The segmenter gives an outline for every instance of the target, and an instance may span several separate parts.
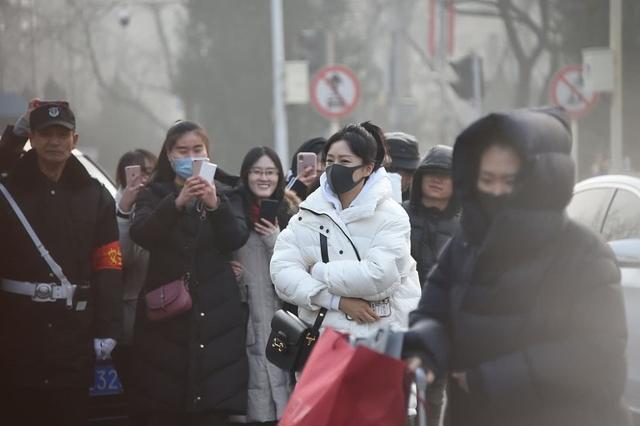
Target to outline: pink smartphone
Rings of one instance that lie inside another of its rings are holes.
[[[141,175],[141,166],[139,165],[131,165],[125,167],[125,172],[126,184],[129,185],[139,178]]]
[[[307,167],[312,167],[313,171],[313,176],[317,176],[317,154],[310,152],[301,152],[303,153],[298,153],[297,158],[297,171],[298,175],[302,174]]]

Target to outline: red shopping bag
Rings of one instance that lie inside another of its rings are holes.
[[[337,332],[328,328],[320,338],[313,350],[280,421],[278,426],[354,426],[404,426],[406,421],[405,363],[362,346],[351,346],[346,335]]]

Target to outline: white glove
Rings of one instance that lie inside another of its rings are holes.
[[[117,342],[113,339],[109,338],[95,338],[94,341],[94,348],[96,355],[97,360],[105,360],[111,358],[111,353],[116,346]]]
[[[13,132],[16,136],[27,137],[30,131],[29,122],[25,114],[24,114],[19,117],[14,126],[13,131]]]

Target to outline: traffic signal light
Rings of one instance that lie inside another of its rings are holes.
[[[449,63],[456,75],[456,80],[450,83],[451,87],[461,99],[469,100],[480,99],[484,96],[484,82],[482,66],[482,59],[477,54],[471,53],[456,61],[452,61]]]
[[[309,70],[312,74],[326,64],[326,36],[324,31],[316,29],[305,29],[300,32],[298,36],[298,43],[297,56],[309,62]]]

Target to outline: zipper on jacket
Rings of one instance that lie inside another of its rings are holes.
[[[325,213],[319,213],[305,207],[300,207],[300,210],[304,210],[309,212],[317,216],[324,216],[331,220],[342,233],[349,242],[354,250],[358,260],[361,261],[361,259],[358,251],[355,245],[348,235],[340,225],[329,215]]]

